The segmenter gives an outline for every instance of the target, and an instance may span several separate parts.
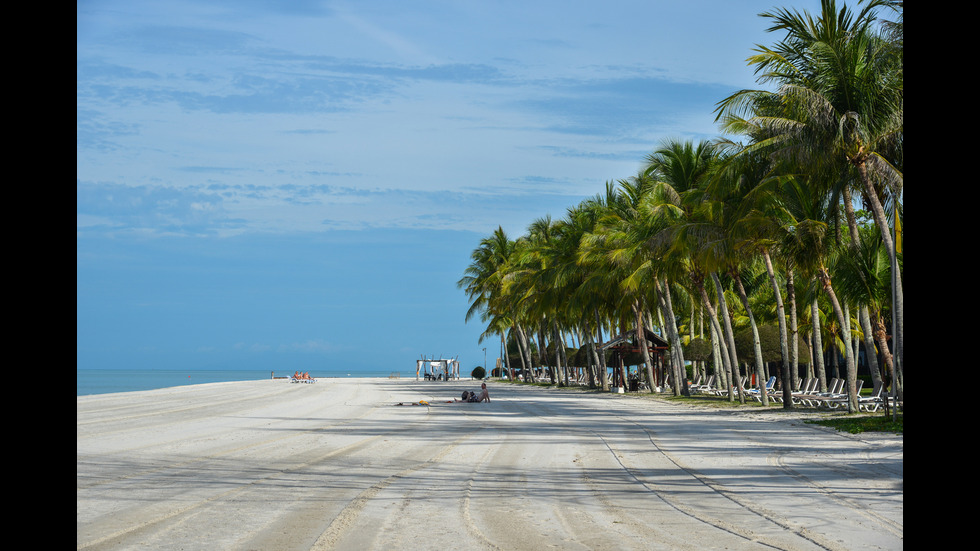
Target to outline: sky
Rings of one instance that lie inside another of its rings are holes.
[[[500,227],[515,239],[538,217],[562,218],[566,209],[603,191],[605,183],[635,175],[662,139],[709,140],[720,136],[714,105],[736,90],[759,87],[746,60],[755,46],[778,41],[758,14],[776,7],[816,11],[819,0],[565,1],[363,0],[359,2],[299,0],[79,0],[76,4],[77,369],[265,369],[283,372],[341,370],[411,374],[420,357],[457,357],[464,373],[499,356],[499,339],[479,340],[484,328],[477,319],[465,322],[468,299],[456,285],[481,239]]]

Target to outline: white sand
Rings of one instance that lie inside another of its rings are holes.
[[[847,435],[801,422],[796,414],[702,409],[643,398],[489,383],[492,404],[442,403],[479,384],[469,381],[448,383],[377,379],[323,379],[312,385],[279,380],[209,384],[153,391],[77,397],[77,549],[203,550],[428,549],[857,550],[903,548],[903,437],[893,435]],[[392,405],[428,399],[430,407]]]

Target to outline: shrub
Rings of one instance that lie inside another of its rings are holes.
[[[472,379],[484,379],[486,375],[485,369],[481,366],[478,366],[472,370],[471,375]]]

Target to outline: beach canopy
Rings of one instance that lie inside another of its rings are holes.
[[[424,356],[420,359],[416,360],[416,377],[417,381],[422,375],[425,379],[444,380],[459,379],[459,363],[457,358],[432,358],[426,359]]]

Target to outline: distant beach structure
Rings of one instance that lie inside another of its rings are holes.
[[[435,359],[435,357],[426,359],[424,355],[420,359],[416,360],[416,380],[423,378],[426,380],[439,380],[446,381],[459,379],[459,367],[458,356],[454,358],[445,358]]]

